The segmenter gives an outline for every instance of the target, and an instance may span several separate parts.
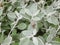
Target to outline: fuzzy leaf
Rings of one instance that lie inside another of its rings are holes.
[[[47,18],[47,20],[50,24],[51,23],[55,25],[58,25],[59,23],[58,19],[54,16],[51,16]]]
[[[27,25],[25,23],[21,23],[16,27],[21,30],[22,30],[26,29]]]
[[[33,39],[32,37],[34,45],[38,45],[38,41],[37,37],[33,37]]]
[[[1,45],[10,45],[12,41],[12,37],[10,36],[8,36],[3,42]]]
[[[9,20],[10,19],[12,21],[13,21],[17,18],[15,14],[16,13],[11,12],[7,14]]]
[[[30,39],[29,38],[25,38],[21,40],[20,41],[19,45],[30,45]]]

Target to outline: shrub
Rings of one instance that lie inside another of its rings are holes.
[[[60,0],[0,0],[0,44],[3,45],[60,45]]]

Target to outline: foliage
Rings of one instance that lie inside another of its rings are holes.
[[[0,45],[60,45],[60,0],[0,0]]]

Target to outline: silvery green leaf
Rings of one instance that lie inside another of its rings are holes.
[[[47,8],[46,9],[42,9],[45,11],[46,15],[50,13],[54,12],[54,8],[51,6],[47,6]]]
[[[16,11],[15,12],[16,16],[20,19],[24,18],[23,17],[21,14]]]
[[[51,42],[54,36],[51,35],[51,34],[47,37],[46,41],[47,39],[47,42]]]
[[[39,10],[37,8],[37,4],[35,2],[34,4],[30,4],[27,8],[26,10],[25,8],[25,12],[29,15],[32,16],[36,16],[39,12]]]
[[[20,39],[24,38],[25,37],[24,34],[20,33]]]
[[[35,21],[39,21],[41,19],[38,17],[33,17],[34,22]]]
[[[39,12],[37,16],[33,17],[33,20],[38,21],[42,19],[45,15],[41,12]]]
[[[13,5],[17,0],[11,0],[9,1],[12,2]]]
[[[29,27],[27,30],[23,31],[22,32],[23,35],[28,36],[32,35],[32,30],[29,29],[32,29],[31,25],[27,26]]]
[[[47,6],[46,9],[41,8],[43,9],[41,11],[44,15],[48,15],[48,14],[53,12],[54,11],[53,7],[49,6]]]
[[[28,8],[31,12],[33,15],[37,10],[37,3],[32,3],[34,4],[30,4]]]
[[[37,16],[34,17],[37,17],[36,21],[37,19],[40,20],[46,15],[44,13],[40,12],[39,13]]]
[[[21,9],[20,12],[20,14],[25,14],[25,9]]]
[[[30,41],[29,45],[34,45],[33,41]]]
[[[6,10],[9,11],[12,9],[12,6],[11,6]]]
[[[55,28],[50,26],[47,30],[49,31],[46,31],[51,33],[49,34],[55,34],[56,33],[56,29]]]
[[[60,43],[53,43],[55,44],[51,44],[54,45],[60,45]]]
[[[33,15],[35,16],[39,14],[40,10],[37,10],[35,14]]]
[[[1,31],[1,21],[0,23],[0,33]]]
[[[30,20],[31,19],[31,15],[30,17],[29,15],[25,13],[25,9],[21,9],[20,14],[21,16],[22,14],[23,18]]]
[[[28,15],[32,15],[32,14],[29,9],[26,9],[25,7],[25,11]]]
[[[26,0],[26,2],[29,2],[29,0]]]
[[[37,40],[38,38],[38,45],[44,45],[44,43],[42,39],[38,37]]]
[[[33,35],[36,35],[37,31],[36,29],[33,29]]]
[[[33,30],[32,24],[29,24],[28,26],[28,30]]]
[[[22,13],[23,18],[30,20],[31,18],[32,17],[27,14],[23,15]]]
[[[12,37],[9,35],[3,42],[1,45],[10,45],[12,41]]]
[[[0,0],[0,23],[1,21],[0,30],[0,45],[60,45],[60,39],[58,38],[58,39],[54,37],[60,37],[59,36],[60,34],[58,36],[57,32],[59,32],[60,28],[59,24],[60,26],[60,13],[59,15],[60,11],[60,0],[51,0],[51,3],[50,0]],[[7,39],[6,36],[6,35],[8,35]],[[20,37],[20,41],[19,43],[19,39]],[[11,37],[10,35],[11,33]],[[5,34],[6,33],[8,34]],[[16,44],[13,44],[14,43]]]
[[[28,5],[24,3],[27,1],[25,0],[18,0],[18,2],[20,6],[17,6],[20,8],[24,8]]]
[[[46,40],[47,42],[51,42],[52,40],[56,35],[56,29],[51,27],[50,30],[49,28],[50,34],[48,36]]]
[[[51,34],[55,36],[56,34],[56,30],[57,32],[56,28],[51,27],[50,31],[50,35]]]
[[[53,15],[56,14],[57,11],[54,11],[49,13],[48,12],[47,17],[48,17]]]
[[[19,45],[31,45],[29,44],[31,40],[29,38],[25,38],[21,40],[20,41]]]
[[[4,40],[4,34],[5,30],[4,30],[0,32],[2,32],[2,34],[0,36],[0,42],[1,44]]]
[[[8,19],[11,19],[9,20],[13,21],[17,18],[15,13],[13,12],[9,12],[7,15]]]
[[[38,45],[38,41],[37,37],[34,37],[32,38],[34,45]]]
[[[60,9],[60,0],[56,1],[56,0],[50,5],[53,7],[55,8],[53,9]]]
[[[0,35],[0,43],[2,43],[4,39],[4,35]]]
[[[60,42],[56,41],[52,41],[52,43],[51,41],[52,45],[60,45]]]
[[[26,31],[22,31],[22,34],[26,37],[34,36],[33,35],[33,31],[31,30],[24,30]]]
[[[58,25],[59,23],[58,19],[54,16],[49,16],[48,18],[47,16],[47,20],[50,24],[51,23],[55,25]]]
[[[0,2],[3,2],[3,0],[0,0]]]
[[[21,24],[17,25],[17,28],[21,30],[22,30],[26,29],[27,25],[24,23],[19,23]]]
[[[51,43],[47,43],[44,45],[53,45]]]
[[[43,36],[39,36],[39,37],[45,44],[45,38],[44,40]]]
[[[1,16],[3,12],[3,8],[1,6],[0,8],[0,16]]]
[[[60,12],[59,14],[59,20],[60,18]]]
[[[60,31],[56,33],[58,34],[59,35],[60,35]]]
[[[32,35],[36,35],[36,34],[38,30],[36,28],[34,29],[31,24],[28,26],[28,30],[30,30],[32,34]]]

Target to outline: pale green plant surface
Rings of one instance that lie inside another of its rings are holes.
[[[0,0],[0,45],[60,45],[60,0]]]

